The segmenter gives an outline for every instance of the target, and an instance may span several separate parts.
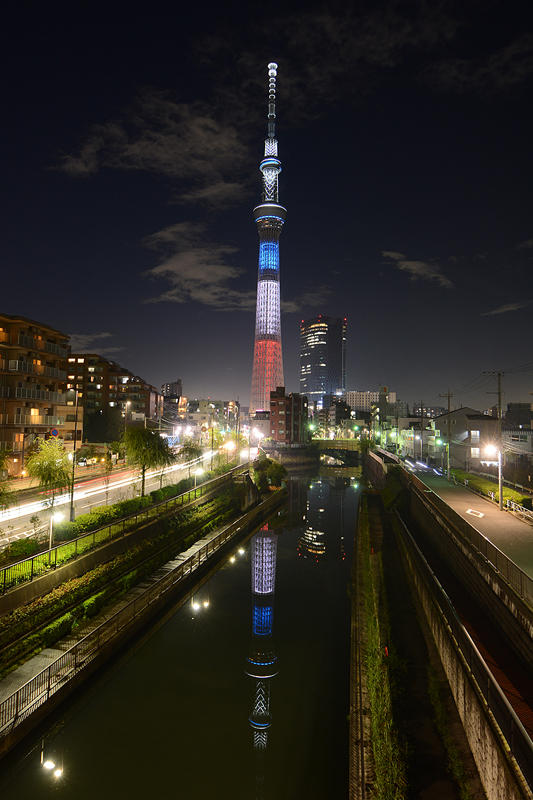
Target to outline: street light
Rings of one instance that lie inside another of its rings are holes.
[[[224,449],[226,450],[227,456],[227,465],[229,461],[229,453],[234,451],[236,449],[236,445],[235,441],[231,440],[224,444]]]
[[[131,406],[131,400],[130,402],[129,400],[125,402],[124,421],[124,432],[126,432],[127,426],[127,421],[128,407]]]
[[[500,448],[493,444],[485,446],[485,454],[493,457],[497,454],[498,472],[498,484],[499,506],[499,510],[502,511],[503,510],[502,471],[502,451],[500,446]]]
[[[197,468],[194,473],[194,489],[196,490],[197,481],[197,477],[201,476],[204,473],[204,469],[202,468]]]
[[[51,560],[51,551],[53,544],[53,522],[59,522],[64,519],[64,514],[61,512],[51,513],[50,519],[49,536],[49,563]]]
[[[436,446],[441,446],[444,444],[446,448],[447,464],[446,470],[447,476],[447,480],[450,481],[450,455],[449,442],[444,442],[440,438],[436,440]],[[441,460],[441,468],[442,466],[442,458]]]

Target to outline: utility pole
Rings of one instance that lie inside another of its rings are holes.
[[[70,495],[70,521],[74,522],[75,518],[74,499],[75,464],[76,456],[77,437],[78,417],[78,407],[79,397],[78,390],[76,387],[75,392],[75,421],[72,460],[71,488]]]
[[[498,487],[499,509],[503,511],[503,479],[502,475],[503,469],[503,452],[502,429],[502,379],[504,372],[500,370],[499,371],[492,370],[486,371],[482,374],[496,375],[497,379],[497,408],[498,430]],[[488,392],[488,394],[494,394],[494,392]]]
[[[423,461],[423,443],[424,421],[424,411],[423,402],[421,399],[420,410],[420,423],[421,429],[420,427],[421,439],[421,461]]]
[[[447,406],[448,410],[447,421],[447,480],[450,481],[450,461],[451,427],[451,421],[450,417],[451,409],[451,398],[453,397],[453,393],[448,389],[447,393],[440,394],[439,397],[443,398],[446,397],[447,399]]]

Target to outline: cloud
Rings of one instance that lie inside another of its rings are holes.
[[[102,332],[90,334],[70,334],[70,343],[72,352],[76,353],[91,352],[96,352],[101,355],[105,355],[123,351],[124,347],[117,346],[107,347],[100,347],[98,342],[105,340],[113,336],[111,332]]]
[[[244,291],[233,287],[232,281],[241,280],[246,270],[234,264],[239,250],[235,245],[212,243],[207,239],[204,224],[185,221],[175,224],[155,233],[145,240],[146,246],[161,253],[163,257],[159,264],[144,274],[153,279],[163,279],[171,285],[158,295],[149,299],[149,303],[166,302],[182,303],[195,302],[223,311],[256,311],[256,288]],[[328,287],[322,286],[304,292],[297,300],[282,301],[281,308],[286,313],[297,313],[304,307],[320,306],[330,291]]]
[[[145,172],[169,177],[180,181],[176,198],[179,202],[230,203],[241,201],[248,194],[249,164],[250,152],[240,130],[213,106],[203,102],[179,103],[163,91],[145,90],[138,98],[133,107],[119,119],[108,123],[95,125],[77,153],[64,155],[56,167],[73,177],[85,178],[105,168]]]
[[[438,265],[434,262],[411,260],[407,259],[406,255],[397,251],[384,250],[381,255],[390,261],[400,270],[407,272],[412,280],[422,279],[423,280],[434,281],[444,288],[454,288],[453,282],[442,273]]]
[[[487,316],[498,315],[515,311],[519,310],[526,307],[531,303],[527,302],[510,303],[502,305],[492,310],[482,313],[481,316]]]
[[[495,52],[484,58],[467,59],[463,58],[449,59],[430,66],[423,75],[423,79],[438,88],[464,93],[475,91],[493,92],[504,91],[522,83],[533,74],[533,34],[526,33]]]
[[[529,239],[522,242],[517,245],[517,249],[532,249],[533,247],[533,239]]]
[[[330,286],[322,285],[313,290],[304,292],[300,297],[294,300],[281,300],[281,311],[284,313],[299,313],[306,308],[323,307],[325,303],[328,299],[332,292]]]

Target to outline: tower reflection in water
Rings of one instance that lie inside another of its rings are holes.
[[[271,725],[270,699],[272,678],[277,674],[277,658],[273,644],[273,622],[277,545],[277,535],[265,525],[251,540],[252,633],[251,647],[246,666],[246,673],[254,682],[254,688],[252,706],[249,722],[253,732],[253,746],[258,758],[256,766],[256,798],[263,797],[264,770],[263,759],[268,743],[268,732]]]

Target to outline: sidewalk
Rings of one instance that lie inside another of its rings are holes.
[[[436,493],[439,497],[505,554],[528,575],[533,579],[533,526],[519,519],[507,511],[500,511],[497,505],[473,492],[464,486],[451,484],[442,476],[420,470],[416,473],[418,478]]]

